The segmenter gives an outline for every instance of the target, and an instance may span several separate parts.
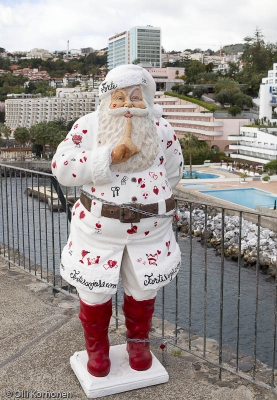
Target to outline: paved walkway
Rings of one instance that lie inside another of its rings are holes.
[[[59,393],[64,395],[60,398],[87,399],[69,364],[69,358],[73,353],[84,349],[83,333],[78,317],[78,300],[70,295],[59,293],[53,296],[51,287],[18,268],[12,267],[8,269],[7,265],[0,257],[1,327],[0,378],[0,399],[29,398],[57,398]],[[168,353],[169,364],[166,368],[171,378],[168,383],[105,397],[101,399],[120,400],[129,399],[166,400],[170,399],[227,400],[271,400],[276,399],[276,395],[265,389],[253,385],[232,374],[223,371],[222,381],[218,379],[217,369],[208,363],[200,360],[184,351],[181,355],[174,355],[173,348],[169,346]],[[112,345],[124,343],[124,328],[122,324],[117,331],[113,320],[110,330],[110,340]],[[153,345],[152,349],[157,358],[161,360],[161,351],[158,345]]]

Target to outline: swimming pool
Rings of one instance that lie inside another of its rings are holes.
[[[215,174],[210,173],[206,173],[199,171],[192,170],[192,179],[195,179],[196,177],[200,179],[211,179],[220,178],[220,176]],[[190,172],[191,171],[187,170],[183,172],[183,178],[188,179],[190,179]]]
[[[277,195],[257,189],[251,188],[246,188],[244,189],[205,190],[201,191],[201,193],[234,203],[248,208],[255,209],[256,206],[260,206],[273,208],[276,200],[277,202]]]

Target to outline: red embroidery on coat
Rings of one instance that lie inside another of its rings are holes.
[[[91,253],[87,250],[82,250],[81,253],[82,258],[84,258],[87,254]]]
[[[106,263],[108,264],[104,264],[104,267],[106,270],[110,268],[118,267],[117,262],[116,260],[110,260]]]
[[[80,147],[80,145],[82,142],[82,136],[77,134],[75,134],[72,136],[72,140],[75,145],[79,147]]]
[[[85,218],[86,215],[84,211],[81,211],[79,215],[80,220],[81,219]]]
[[[153,172],[149,172],[149,176],[155,180],[159,179],[158,178],[158,175]]]
[[[149,265],[153,265],[157,266],[158,253],[154,253],[156,254],[146,254],[148,261]]]
[[[140,187],[141,188],[145,188],[145,179],[141,178],[138,179],[138,183]]]
[[[149,192],[142,192],[142,197],[143,195],[144,199],[147,199],[149,195]]]
[[[137,226],[136,225],[132,225],[131,223],[131,228],[127,230],[128,235],[129,234],[132,234],[137,233]]]

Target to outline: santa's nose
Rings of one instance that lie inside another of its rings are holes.
[[[128,107],[129,108],[133,106],[131,101],[129,97],[127,96],[124,103],[124,107]]]

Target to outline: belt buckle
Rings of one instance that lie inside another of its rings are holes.
[[[124,204],[121,206],[123,206],[120,210],[120,222],[125,223],[135,223],[140,222],[140,213],[134,211],[129,209],[130,206],[139,210],[140,208],[140,204],[131,204],[133,205],[128,204]]]

